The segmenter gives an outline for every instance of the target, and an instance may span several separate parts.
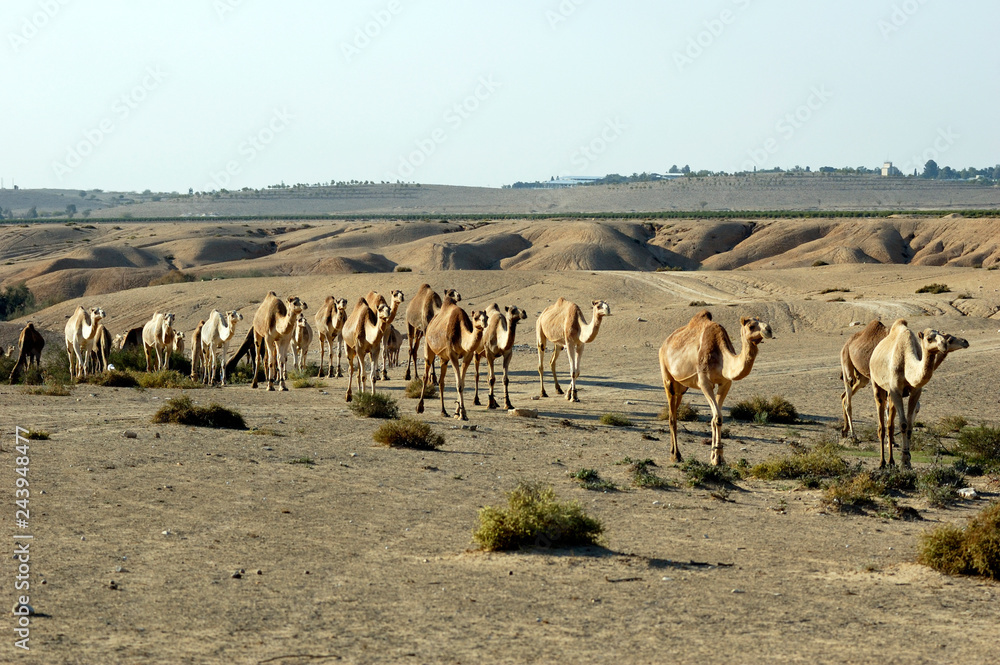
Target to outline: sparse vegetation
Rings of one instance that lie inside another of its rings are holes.
[[[147,285],[151,287],[161,285],[183,283],[196,281],[195,277],[177,270],[172,270],[156,278],[152,279]],[[168,256],[166,260],[173,260],[173,256]]]
[[[994,502],[969,520],[968,524],[962,529],[953,525],[945,525],[924,533],[921,537],[918,556],[918,562],[948,575],[977,575],[1000,580],[1000,502]]]
[[[298,464],[305,465],[312,468],[316,463],[314,459],[304,456],[289,461],[289,464]]]
[[[614,412],[616,413],[606,413],[601,416],[599,422],[605,425],[617,427],[629,427],[633,426],[633,422],[628,417],[623,414]]]
[[[730,485],[740,478],[740,472],[736,469],[727,465],[717,466],[690,459],[682,464],[681,469],[685,473],[689,486],[696,487],[704,485]]]
[[[48,396],[69,396],[71,393],[70,389],[64,384],[56,382],[47,382],[40,385],[29,385],[22,390],[24,394]]]
[[[387,419],[399,419],[399,409],[395,399],[386,393],[376,391],[372,393],[363,392],[355,393],[349,407],[353,413],[361,417]]]
[[[694,307],[705,307],[710,306],[708,302],[701,300],[693,300],[688,303],[689,306]]]
[[[984,424],[976,427],[966,427],[959,432],[958,441],[954,451],[962,456],[968,463],[975,464],[988,469],[995,469],[1000,467],[1000,428],[991,427]]]
[[[664,489],[670,487],[670,483],[666,480],[656,475],[650,468],[657,466],[652,459],[635,460],[630,457],[626,457],[616,463],[616,465],[627,465],[631,478],[632,485],[636,487],[652,489]]]
[[[51,435],[48,431],[43,430],[39,430],[29,429],[24,438],[31,440],[49,440]]]
[[[412,269],[408,267],[397,265],[394,270],[395,272],[400,273],[405,273],[412,272]]]
[[[174,423],[200,427],[245,430],[247,426],[240,412],[213,403],[206,407],[196,406],[188,396],[180,396],[168,400],[167,404],[157,411],[152,420],[153,423]]]
[[[596,470],[592,469],[583,468],[574,473],[570,473],[571,477],[578,481],[584,489],[596,491],[613,491],[617,489],[616,485],[612,482],[602,478]]]
[[[201,383],[193,380],[176,370],[171,369],[169,370],[162,370],[155,372],[131,372],[140,387],[147,388],[197,389],[205,386]]]
[[[553,488],[539,483],[522,481],[515,489],[507,494],[507,507],[488,506],[480,510],[478,517],[478,526],[472,536],[481,549],[489,551],[514,550],[529,547],[560,547],[595,544],[603,531],[603,526],[598,520],[587,515],[578,503],[557,501]]]
[[[816,260],[810,265],[813,267],[819,267],[829,265],[828,262],[821,260]]]
[[[944,507],[958,498],[958,490],[966,486],[966,476],[954,467],[940,466],[936,465],[918,476],[916,486],[932,507]]]
[[[832,442],[824,442],[809,450],[795,450],[790,455],[769,459],[750,468],[749,474],[755,477],[768,480],[789,479],[799,479],[808,480],[840,476],[848,470],[848,464],[839,454],[839,446]]]
[[[851,290],[848,288],[827,288],[820,291],[820,295],[830,294],[828,293],[842,292],[849,293]]]
[[[699,416],[699,412],[697,408],[683,402],[678,406],[677,417],[678,421],[691,422],[697,421]],[[665,405],[658,414],[657,419],[664,421],[669,421],[669,406]]]
[[[398,420],[392,420],[383,424],[374,432],[373,437],[376,442],[385,446],[411,448],[426,450],[436,450],[444,444],[444,439],[441,435],[434,433],[430,426],[423,422],[412,418],[405,417]]]
[[[406,386],[404,394],[409,398],[416,399],[421,398],[421,391],[423,384],[423,380],[420,378],[415,378]],[[432,398],[437,396],[437,388],[435,384],[429,383],[426,387],[424,394],[424,398]]]
[[[917,295],[926,293],[931,294],[938,294],[950,292],[948,285],[939,283],[931,283],[916,290]]]
[[[730,416],[734,419],[744,421],[750,421],[760,424],[791,424],[798,421],[798,413],[793,404],[783,397],[777,395],[767,399],[759,395],[754,395],[750,399],[737,402],[730,410]]]

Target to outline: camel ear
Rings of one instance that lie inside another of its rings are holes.
[[[593,300],[592,303],[592,305],[596,306],[600,302],[597,300]]]
[[[924,338],[924,334],[923,331],[921,331],[917,333],[918,338],[922,340]]]
[[[743,326],[750,322],[750,319],[747,317],[741,317],[740,322],[741,326]]]

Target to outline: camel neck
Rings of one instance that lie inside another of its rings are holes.
[[[586,344],[591,343],[598,333],[603,316],[599,315],[595,310],[591,321],[589,324],[584,320],[581,326],[580,341]]]
[[[746,377],[751,371],[756,357],[758,353],[758,345],[743,335],[742,338],[742,347],[739,355],[732,355],[726,350],[722,351],[725,355],[727,367],[723,374],[732,380],[740,380]]]

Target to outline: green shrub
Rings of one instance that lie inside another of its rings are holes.
[[[201,427],[246,430],[247,426],[241,414],[234,410],[229,409],[213,403],[206,407],[195,406],[189,396],[179,396],[171,399],[153,415],[152,423],[175,423]]]
[[[843,476],[830,485],[824,492],[822,502],[831,509],[844,512],[863,512],[867,509],[878,509],[880,504],[879,499],[885,492],[884,485],[874,478],[870,472],[862,471]]]
[[[840,476],[848,470],[848,464],[838,453],[840,448],[834,443],[828,442],[816,446],[811,450],[799,452],[795,451],[790,455],[769,459],[752,467],[749,471],[750,475],[759,478],[768,480],[789,479],[810,479]]]
[[[472,536],[482,549],[487,551],[512,550],[530,547],[561,547],[596,544],[603,529],[601,522],[585,514],[581,506],[575,502],[558,502],[552,487],[536,483],[523,481],[507,494],[507,507],[488,506],[480,510],[478,517],[478,526]]]
[[[730,485],[740,478],[739,472],[730,466],[724,465],[717,466],[704,463],[690,458],[682,464],[681,469],[687,477],[688,484],[693,487],[698,487],[704,485]]]
[[[600,418],[600,423],[605,425],[619,427],[629,427],[633,426],[633,422],[626,416],[620,413],[605,413]]]
[[[949,575],[979,575],[1000,580],[1000,502],[994,502],[972,518],[965,527],[961,529],[952,525],[944,525],[922,535],[917,561]]]
[[[162,370],[155,372],[134,372],[132,373],[138,385],[144,388],[159,388],[192,389],[202,388],[205,386],[199,381],[195,381],[173,369],[168,370]]]
[[[618,465],[628,465],[632,485],[636,487],[651,489],[664,489],[669,487],[670,483],[657,475],[649,469],[657,466],[652,459],[635,460],[629,457],[626,457],[615,463]]]
[[[373,437],[377,443],[391,447],[401,447],[428,450],[436,450],[444,444],[444,439],[441,435],[434,433],[430,426],[423,422],[412,418],[405,417],[398,420],[392,420],[383,424],[374,432]]]
[[[769,400],[759,395],[754,395],[749,399],[740,401],[731,407],[730,415],[733,419],[761,424],[789,424],[797,422],[798,414],[794,405],[782,396],[774,396]]]
[[[574,473],[570,474],[572,478],[578,480],[584,489],[598,491],[612,491],[617,489],[616,485],[612,482],[602,478],[600,476],[596,470],[583,468]]]
[[[421,391],[423,384],[423,380],[420,378],[415,378],[406,386],[404,395],[405,394],[407,398],[417,399],[421,397]],[[437,396],[437,386],[433,383],[429,383],[424,390],[424,398],[432,398]]]
[[[117,369],[95,374],[90,374],[83,378],[81,382],[106,387],[122,387],[129,388],[139,386],[139,382],[132,373]]]
[[[399,409],[395,399],[386,393],[376,391],[372,393],[362,392],[354,394],[349,406],[352,412],[359,416],[370,418],[395,419],[399,418]]]
[[[958,433],[969,424],[963,416],[946,416],[941,418],[935,428],[935,430],[938,434],[943,436],[949,434]]]
[[[816,260],[810,265],[813,267],[819,267],[829,265],[828,262],[821,260]]]
[[[401,273],[405,273],[412,272],[411,268],[398,265],[394,268],[394,272]]]
[[[1000,428],[991,427],[986,425],[981,425],[976,427],[967,427],[960,431],[955,451],[969,461],[987,468],[996,468],[1000,463]]]
[[[677,417],[678,421],[690,422],[697,421],[699,416],[699,412],[697,408],[683,402],[678,406]],[[658,415],[658,419],[664,421],[669,421],[669,405],[665,405]]]
[[[929,293],[930,294],[938,294],[950,292],[950,288],[945,284],[933,283],[924,286],[916,290],[917,294]]]
[[[954,467],[935,466],[918,476],[916,485],[931,506],[942,507],[947,505],[958,498],[958,490],[966,486],[966,480],[965,475]]]
[[[50,432],[43,430],[39,430],[29,429],[24,437],[30,440],[50,440]]]
[[[153,286],[191,282],[195,281],[195,277],[177,270],[170,270],[170,271],[158,277],[151,280],[147,285],[151,287]]]

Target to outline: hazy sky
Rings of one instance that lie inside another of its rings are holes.
[[[1000,162],[1000,87],[996,56],[1000,6],[995,0],[857,0],[815,1],[712,0],[707,2],[559,0],[530,1],[331,0],[4,0],[0,25],[4,100],[0,168],[5,186],[48,187],[181,191],[355,179],[491,186],[554,176],[666,171],[673,164],[724,171],[793,166],[876,166],[888,158],[908,173],[932,157],[941,165],[982,167]]]

